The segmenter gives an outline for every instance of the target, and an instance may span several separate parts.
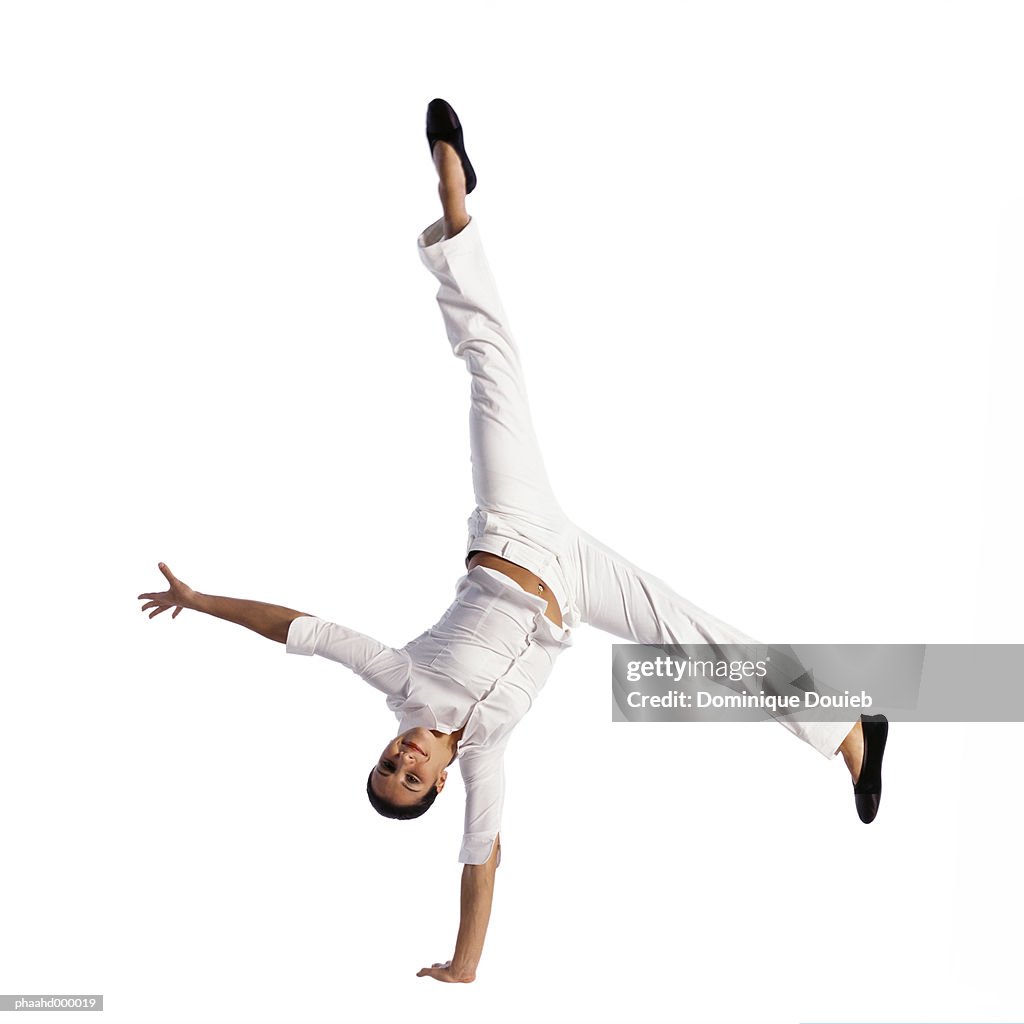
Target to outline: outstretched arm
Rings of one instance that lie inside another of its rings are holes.
[[[160,570],[169,582],[168,591],[140,594],[139,599],[148,601],[142,607],[143,611],[154,608],[149,617],[153,617],[173,607],[172,619],[176,617],[183,608],[202,612],[241,625],[277,642],[286,643],[290,624],[294,619],[309,614],[281,606],[255,601],[208,595],[197,592],[176,578],[164,563],[159,563]]]
[[[444,963],[435,963],[431,968],[423,968],[417,973],[417,977],[431,977],[438,981],[468,983],[474,981],[481,956],[491,910],[495,876],[500,854],[500,834],[496,839],[489,860],[482,864],[464,864],[461,886],[461,916],[455,951],[452,960]]]

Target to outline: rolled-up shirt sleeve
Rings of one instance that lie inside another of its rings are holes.
[[[314,616],[299,616],[290,622],[285,647],[286,653],[310,656],[315,654],[346,666],[375,688],[391,696],[400,696],[406,688],[410,673],[411,658],[406,653],[387,646],[362,633]]]
[[[466,793],[464,828],[459,862],[466,864],[483,864],[490,858],[494,841],[499,833],[504,796],[504,746],[497,749],[476,748],[460,752],[459,762]]]

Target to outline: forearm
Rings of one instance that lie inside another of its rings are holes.
[[[282,643],[286,642],[290,623],[296,618],[309,614],[277,605],[255,601],[202,594],[196,592],[193,609],[240,625],[252,630],[269,639]]]
[[[452,971],[464,979],[473,980],[481,957],[492,905],[496,864],[493,858],[488,863],[480,865],[466,864],[463,870],[461,886],[461,918],[454,956],[451,963]]]

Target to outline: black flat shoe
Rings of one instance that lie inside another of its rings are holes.
[[[442,141],[450,143],[459,155],[466,178],[466,194],[472,193],[477,183],[476,176],[465,150],[462,127],[456,112],[444,99],[436,98],[428,104],[426,122],[426,134],[432,155],[435,142]]]
[[[869,823],[874,820],[877,813],[882,791],[881,769],[884,751],[887,739],[888,721],[884,715],[862,715],[861,720],[864,738],[864,748],[858,781],[854,785],[855,802],[858,814],[862,822]]]

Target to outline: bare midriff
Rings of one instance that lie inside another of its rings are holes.
[[[562,617],[558,601],[548,585],[539,577],[528,569],[501,557],[488,552],[476,551],[470,553],[466,563],[467,570],[479,565],[493,569],[511,578],[527,592],[543,597],[547,600],[547,608],[544,614],[556,625],[562,627]]]

